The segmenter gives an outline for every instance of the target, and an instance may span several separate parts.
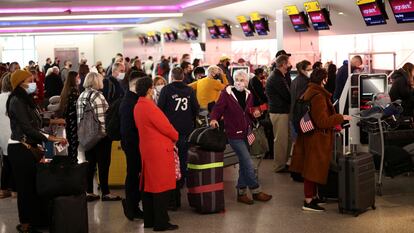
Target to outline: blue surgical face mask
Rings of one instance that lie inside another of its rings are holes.
[[[29,83],[27,89],[26,87],[26,92],[29,94],[33,94],[35,91],[36,93],[37,87],[36,83],[32,82],[34,83]]]

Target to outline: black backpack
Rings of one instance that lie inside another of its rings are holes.
[[[122,99],[122,97],[120,97],[114,101],[109,107],[105,114],[105,125],[107,136],[114,141],[118,141],[121,140],[120,123],[120,117],[119,110]]]
[[[292,121],[294,128],[297,133],[302,132],[300,125],[300,122],[301,120],[305,115],[310,113],[311,107],[311,99],[319,93],[315,93],[309,100],[304,100],[304,93],[299,99],[298,98],[294,104],[294,106],[292,114]]]

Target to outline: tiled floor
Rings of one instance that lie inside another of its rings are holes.
[[[302,197],[302,184],[292,182],[287,174],[271,174],[271,161],[264,161],[260,170],[260,181],[264,190],[275,197],[268,203],[256,203],[251,206],[240,204],[235,201],[235,193],[234,188],[237,169],[230,167],[225,169],[225,178],[226,212],[222,214],[202,215],[195,213],[190,209],[185,201],[181,210],[169,213],[173,224],[178,224],[181,228],[175,232],[192,233],[224,233],[241,232],[246,233],[250,232],[271,233],[329,233],[333,232],[350,233],[414,233],[414,176],[408,177],[400,177],[393,179],[386,179],[384,185],[384,195],[377,198],[377,209],[368,211],[356,218],[350,215],[342,215],[338,213],[336,202],[326,205],[327,211],[323,213],[306,213],[301,211]],[[97,202],[89,204],[89,215],[90,233],[103,233],[152,232],[151,228],[143,230],[143,221],[130,222],[123,215],[121,203],[108,203]],[[6,233],[15,232],[15,226],[18,220],[17,216],[16,199],[10,199],[0,200],[0,233]],[[113,190],[117,193],[123,194],[123,190]]]

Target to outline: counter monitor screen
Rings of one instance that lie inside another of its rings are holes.
[[[234,77],[235,72],[239,70],[244,70],[248,75],[250,72],[250,68],[247,66],[233,66],[230,68],[232,77]]]
[[[298,32],[304,32],[308,31],[307,20],[302,12],[301,14],[295,15],[291,15],[289,16],[295,31]]]
[[[373,2],[367,4],[359,5],[360,10],[363,17],[367,26],[379,25],[386,24],[386,19],[383,13],[383,12],[377,2]]]
[[[390,0],[389,2],[393,11],[397,23],[405,23],[414,22],[414,1],[412,0]]]
[[[253,25],[250,21],[246,21],[248,22],[240,23],[240,24],[243,32],[246,37],[250,37],[254,36],[254,29]]]
[[[317,11],[315,12],[308,12],[310,18],[313,26],[315,30],[329,30],[329,24],[323,12],[321,11]]]
[[[372,96],[378,93],[384,93],[385,91],[385,83],[386,79],[380,78],[372,78],[368,79],[364,78],[361,80],[362,95],[365,96]]]

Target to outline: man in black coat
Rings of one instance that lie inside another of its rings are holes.
[[[179,134],[179,141],[176,143],[180,160],[180,166],[182,178],[178,184],[174,195],[175,201],[173,208],[180,207],[180,188],[183,187],[187,169],[187,160],[189,145],[186,140],[188,136],[194,129],[194,122],[199,110],[199,106],[194,92],[192,88],[188,86],[183,82],[184,78],[184,71],[179,67],[177,67],[172,69],[172,76],[173,82],[164,87],[161,92],[158,102],[158,106],[165,114],[171,123],[178,132]]]
[[[140,186],[141,158],[139,148],[139,138],[138,131],[134,119],[134,108],[139,98],[136,92],[136,83],[139,78],[147,76],[145,73],[138,71],[132,71],[129,77],[129,90],[127,90],[120,104],[119,110],[120,118],[121,146],[125,153],[127,162],[127,173],[125,183],[125,198],[122,202],[125,216],[131,221],[136,218],[143,218],[143,213],[139,208],[139,202],[141,201]]]
[[[111,75],[107,76],[103,81],[104,86],[103,90],[103,94],[105,98],[109,105],[110,105],[116,100],[124,95],[124,89],[121,84],[122,83],[124,82],[125,74],[125,68],[124,63],[119,62],[115,62],[112,67],[112,71]]]
[[[276,68],[267,80],[265,91],[268,99],[270,118],[273,128],[273,132],[275,137],[274,142],[274,172],[286,172],[287,168],[286,164],[289,158],[291,148],[289,116],[291,102],[290,87],[290,78],[287,74],[292,65],[291,65],[289,56],[285,55],[281,55],[276,58]]]
[[[45,97],[48,98],[52,97],[53,96],[60,96],[63,88],[63,84],[61,78],[59,74],[59,68],[55,66],[53,68],[52,66],[53,72],[45,78]]]

